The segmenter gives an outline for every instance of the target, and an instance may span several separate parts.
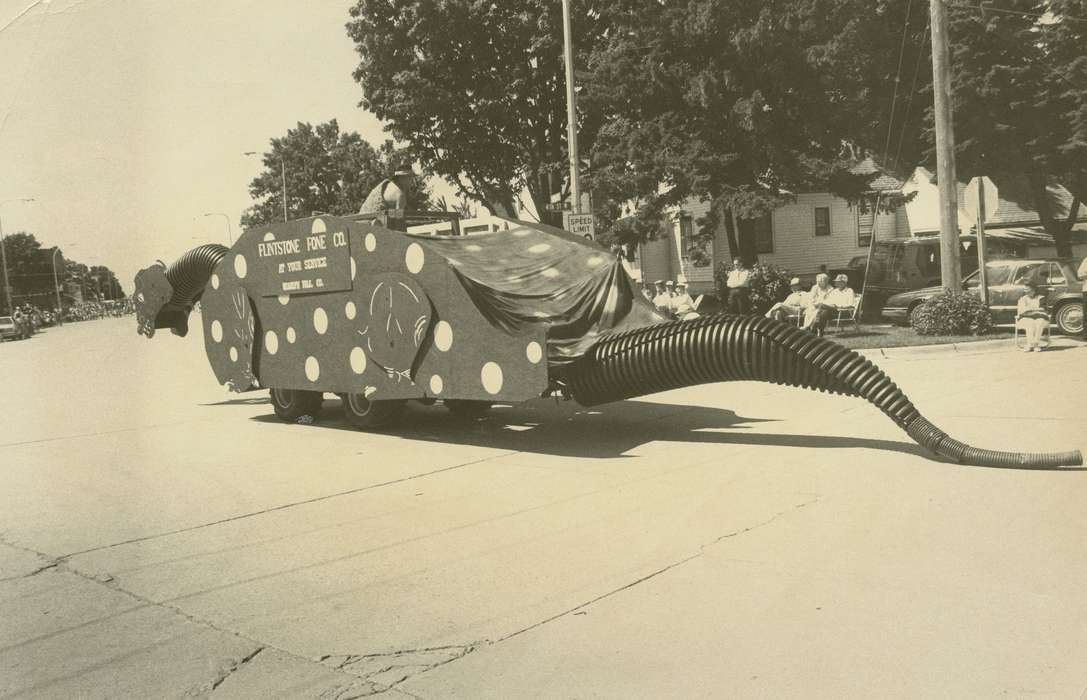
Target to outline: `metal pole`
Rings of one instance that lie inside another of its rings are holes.
[[[283,209],[283,218],[284,222],[288,221],[287,194],[285,174],[285,160],[281,155],[281,177],[282,187]]]
[[[959,261],[959,242],[957,192],[951,93],[951,72],[946,8],[943,0],[930,0],[930,17],[932,44],[937,170],[937,175],[940,201],[941,243],[941,276],[943,288],[951,290],[959,290],[961,286],[961,273]]]
[[[581,211],[581,199],[580,192],[576,113],[576,97],[574,89],[573,60],[573,50],[570,11],[570,0],[562,0],[564,39],[564,54],[568,123],[568,143],[571,191],[573,199],[572,212],[578,215]]]
[[[977,185],[977,224],[976,222],[979,287],[982,303],[989,306],[989,294],[987,281],[986,258],[987,257],[985,232],[986,216],[984,177],[976,177],[975,181]]]
[[[5,315],[12,315],[11,300],[11,289],[6,258],[6,249],[4,245],[4,235],[2,225],[2,220],[0,220],[0,260],[2,260],[5,307]]]
[[[54,286],[56,294],[57,307],[56,311],[57,317],[57,325],[63,325],[62,316],[62,305],[59,282],[57,273],[56,260],[57,255],[60,251],[59,247],[54,247],[54,251],[52,255],[52,261],[54,281]]]

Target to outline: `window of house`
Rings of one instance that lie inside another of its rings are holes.
[[[869,247],[871,244],[876,214],[874,202],[867,202],[868,207],[867,211],[862,211],[858,210],[858,247]]]
[[[754,229],[756,253],[761,254],[769,254],[774,252],[773,228],[772,223],[772,215],[768,213],[754,220]]]
[[[681,214],[675,222],[675,226],[679,236],[679,245],[684,263],[699,267],[708,266],[712,260],[706,250],[706,245],[704,241],[695,238],[693,218],[688,214]]]
[[[830,211],[829,207],[817,207],[814,209],[815,229],[815,236],[828,236],[831,234],[830,223]]]

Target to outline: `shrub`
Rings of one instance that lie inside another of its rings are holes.
[[[992,329],[992,317],[990,311],[976,295],[960,291],[945,291],[940,294],[924,302],[911,316],[911,323],[918,334],[923,335],[985,335]]]
[[[792,276],[790,272],[770,264],[757,263],[750,268],[750,296],[752,313],[763,314],[775,303],[784,300],[789,292],[789,282]],[[728,290],[726,285],[727,275],[733,268],[731,263],[720,262],[716,267],[714,278],[717,295],[723,306],[727,301]]]

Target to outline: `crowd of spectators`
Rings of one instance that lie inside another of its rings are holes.
[[[74,303],[63,308],[63,315],[58,315],[55,310],[40,308],[32,304],[26,303],[13,307],[11,316],[19,337],[29,337],[41,328],[56,325],[58,321],[63,323],[98,319],[110,317],[120,317],[134,312],[134,304],[129,298],[119,300],[87,301]]]

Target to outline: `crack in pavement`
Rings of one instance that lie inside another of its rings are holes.
[[[470,644],[441,646],[399,650],[393,652],[340,656],[325,656],[319,662],[335,669],[357,676],[375,686],[375,695],[393,689],[408,678],[434,669],[462,658],[475,650],[482,642],[476,642]]]
[[[233,660],[228,666],[220,671],[220,675],[210,683],[209,692],[213,692],[217,688],[231,675],[239,670],[253,659],[264,650],[265,646],[258,646],[255,650],[237,660]]]
[[[422,473],[334,493],[270,507],[262,510],[241,514],[201,524],[129,539],[65,554],[57,558],[63,560],[78,556],[122,546],[194,531],[248,518],[341,497],[414,480],[470,466],[516,454],[516,449],[498,454]]]
[[[768,519],[754,525],[721,535],[713,540],[699,546],[699,551],[663,567],[622,586],[593,598],[576,606],[504,636],[488,644],[494,645],[527,632],[588,607],[600,601],[618,594],[645,582],[702,556],[707,548],[717,544],[726,539],[738,536],[766,526],[786,515],[806,507],[821,500],[822,496],[816,497],[779,512]]]

